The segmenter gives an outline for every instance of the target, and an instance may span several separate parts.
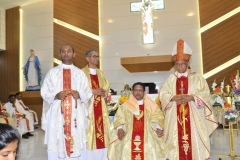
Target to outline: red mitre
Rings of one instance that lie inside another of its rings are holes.
[[[178,40],[174,47],[172,51],[172,57],[173,55],[172,59],[174,62],[180,60],[189,61],[191,57],[192,51],[190,47],[188,46],[186,42],[185,42],[181,39],[179,40]]]

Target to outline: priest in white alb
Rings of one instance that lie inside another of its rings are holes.
[[[45,130],[45,138],[44,142],[47,144],[48,160],[86,160],[86,144],[87,140],[86,136],[88,109],[87,111],[87,107],[88,102],[92,95],[92,91],[89,87],[87,78],[83,71],[73,65],[73,57],[75,57],[74,48],[69,45],[63,45],[60,50],[60,55],[62,62],[60,65],[49,70],[44,80],[43,84],[41,88],[41,95],[44,101],[43,104],[42,129]]]
[[[109,160],[166,160],[165,156],[168,152],[168,148],[165,144],[163,137],[163,129],[164,118],[163,113],[157,104],[149,97],[145,93],[145,87],[143,83],[139,82],[133,84],[132,93],[127,101],[122,104],[122,106],[119,106],[114,118],[114,128],[112,136],[111,134],[111,139],[108,150],[108,156]]]
[[[29,132],[33,132],[34,130],[34,118],[33,114],[25,110],[20,103],[16,97],[15,101],[15,105],[16,109],[19,113],[24,114],[27,119],[28,119],[29,123],[30,131],[26,133],[27,134],[23,136],[27,136],[25,137],[29,136],[27,137],[32,136],[33,136],[33,134]]]
[[[28,119],[27,119],[25,115],[18,111],[15,104],[15,100],[16,98],[14,94],[10,94],[9,97],[9,102],[5,103],[4,108],[6,108],[6,112],[8,113],[10,117],[14,119],[16,123],[16,127],[20,135],[21,134],[22,134],[22,138],[26,139],[30,138],[25,134],[30,131],[31,131],[30,127],[30,123]]]
[[[87,76],[89,85],[92,90],[93,95],[90,102],[89,103],[89,114],[88,118],[89,122],[89,125],[87,133],[87,159],[92,160],[90,159],[107,160],[107,149],[109,142],[110,124],[108,112],[106,105],[105,98],[110,88],[110,84],[105,76],[102,71],[97,68],[97,66],[99,63],[99,54],[95,49],[94,51],[93,49],[86,52],[86,60],[88,61],[88,65],[82,69],[83,71],[86,75]]]
[[[205,160],[210,158],[210,142],[209,137],[217,127],[216,118],[212,111],[212,106],[210,93],[208,85],[205,79],[200,75],[190,69],[189,68],[189,61],[191,57],[192,51],[188,45],[184,41],[180,39],[174,47],[172,52],[173,58],[174,63],[175,61],[176,72],[170,76],[162,87],[160,91],[160,97],[163,111],[165,112],[164,134],[164,138],[167,145],[172,147],[174,149],[166,156],[170,160]]]
[[[32,114],[34,122],[34,125],[37,125],[38,123],[38,119],[37,115],[35,111],[31,110],[23,103],[22,98],[22,93],[20,92],[18,92],[14,95],[16,95],[16,99],[18,99],[16,101],[20,104],[25,111],[31,114]]]

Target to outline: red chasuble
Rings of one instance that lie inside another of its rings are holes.
[[[177,110],[178,128],[178,135],[179,153],[179,160],[192,160],[191,134],[190,113],[190,108],[188,104],[188,103],[185,104],[177,105]],[[188,94],[188,78],[186,77],[181,77],[177,79],[176,86],[176,91],[177,95],[186,94]]]
[[[100,95],[95,95],[94,98],[93,108],[94,114],[95,127],[94,130],[95,131],[96,147],[98,149],[106,148],[104,141],[104,130],[103,117],[102,110],[101,97]],[[97,75],[94,75],[90,74],[91,81],[92,87],[92,89],[98,89],[99,87],[99,83]]]
[[[70,154],[74,152],[72,151],[73,145],[73,137],[71,135],[71,127],[72,109],[72,96],[73,95],[69,94],[68,95],[62,102],[62,112],[64,120],[64,129],[65,139],[66,151],[69,158],[70,156]],[[71,70],[69,69],[63,69],[63,91],[71,91]]]
[[[132,141],[132,148],[131,146],[132,154],[132,160],[144,160],[144,105],[139,105],[140,114],[136,116],[137,115],[133,115],[133,124]]]

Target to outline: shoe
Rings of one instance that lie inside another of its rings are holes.
[[[24,139],[28,139],[29,137],[28,138],[27,134],[23,134],[22,137]]]
[[[219,124],[218,127],[218,129],[223,129],[223,125],[221,124]]]
[[[36,126],[34,126],[34,129],[38,129],[38,127]]]
[[[27,132],[26,135],[29,136],[35,136],[29,132]]]

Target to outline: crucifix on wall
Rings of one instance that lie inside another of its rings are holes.
[[[131,2],[130,11],[133,12],[137,12],[141,11],[142,17],[142,22],[143,34],[142,32],[143,38],[143,43],[146,44],[152,44],[154,43],[154,39],[153,22],[153,18],[152,14],[153,10],[157,10],[164,9],[164,0],[143,0],[140,2]]]

